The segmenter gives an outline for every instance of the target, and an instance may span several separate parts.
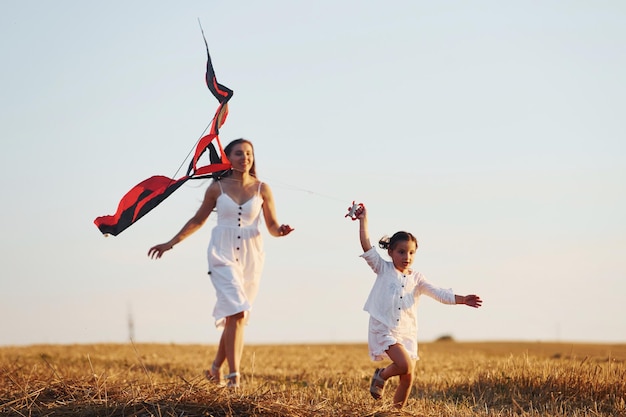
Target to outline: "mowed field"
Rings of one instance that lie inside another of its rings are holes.
[[[4,416],[347,416],[379,416],[392,415],[427,416],[626,416],[626,344],[525,343],[505,342],[471,343],[449,341],[420,344],[420,359],[415,370],[415,383],[406,407],[398,414],[390,404],[396,380],[389,380],[383,401],[374,401],[368,391],[370,377],[377,364],[368,360],[366,344],[250,345],[245,347],[241,370],[243,386],[236,391],[215,386],[203,378],[202,371],[210,365],[216,346],[155,344],[43,345],[20,347],[0,347],[0,414]]]

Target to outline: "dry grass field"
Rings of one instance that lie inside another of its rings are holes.
[[[416,381],[406,407],[400,412],[395,412],[390,403],[395,381],[391,382],[382,401],[374,402],[368,391],[370,377],[376,365],[368,359],[366,345],[250,345],[245,348],[242,366],[242,387],[236,391],[214,386],[202,377],[202,370],[209,365],[216,346],[131,344],[105,345],[48,345],[0,348],[0,413],[4,416],[353,416],[384,416],[388,415],[431,416],[626,416],[626,345],[597,345],[558,343],[477,343],[436,342],[420,344],[421,359],[416,366]]]

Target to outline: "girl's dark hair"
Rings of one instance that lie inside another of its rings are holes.
[[[256,178],[256,158],[254,158],[254,147],[251,141],[243,138],[232,140],[223,150],[227,158],[233,150],[234,146],[245,143],[250,145],[252,149],[253,155],[253,163],[250,169],[249,174]],[[222,171],[219,176],[214,177],[215,180],[219,180],[226,177],[232,175],[232,169],[226,171]]]
[[[417,249],[418,242],[414,235],[408,232],[402,231],[398,231],[391,237],[387,236],[383,236],[379,241],[379,247],[383,249],[390,250],[394,249],[398,242],[404,241],[411,242],[415,242]]]

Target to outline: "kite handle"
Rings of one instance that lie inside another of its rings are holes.
[[[360,208],[364,208],[364,205],[361,203],[356,203],[353,199],[352,206],[348,208],[348,213],[343,217],[350,218],[354,221],[357,220],[357,212]]]

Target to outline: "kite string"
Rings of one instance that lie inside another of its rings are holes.
[[[179,166],[172,177],[170,177],[174,180],[177,176],[179,172],[196,148],[201,139],[202,139],[209,128],[213,122],[213,120],[211,120],[207,126],[206,126],[201,134],[197,140]]]
[[[314,191],[293,185],[283,182],[277,180],[272,178],[267,178],[274,184],[279,184],[281,188],[290,190],[294,191],[303,192],[308,194],[326,198],[331,200],[345,203],[347,201],[346,199]]]
[[[350,200],[314,191],[280,181],[279,181],[274,178],[264,177],[273,183],[271,184],[279,184],[275,187],[293,191],[306,193],[313,196],[322,197],[336,202],[340,202],[343,204],[347,203],[350,204]],[[214,207],[213,212],[218,212]],[[348,211],[350,208],[348,206]],[[224,179],[227,180],[228,178]]]

